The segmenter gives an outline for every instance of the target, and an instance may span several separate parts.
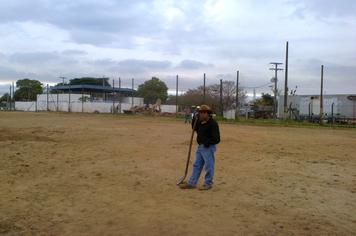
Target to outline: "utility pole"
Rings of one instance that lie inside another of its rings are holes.
[[[115,113],[115,94],[116,96],[115,87],[115,83],[114,79],[113,79],[112,94],[113,106],[112,111],[114,115]]]
[[[62,79],[62,83],[63,89],[61,93],[64,93],[64,86],[66,85],[64,85],[66,77],[61,76],[58,78]],[[59,89],[56,90],[57,94],[57,113],[59,110],[58,106],[59,107],[58,101],[59,103],[59,97],[58,92],[59,94],[58,90]],[[37,103],[37,97],[36,99],[36,105]]]
[[[206,95],[206,75],[204,72],[203,90],[203,104],[205,104],[205,100],[206,96],[205,93]]]
[[[82,99],[81,104],[81,111],[83,114],[84,110],[84,93],[83,86],[82,84],[81,95],[81,101]]]
[[[134,78],[132,78],[132,95],[131,93],[132,97],[132,109],[134,106],[134,96],[133,98],[134,90]]]
[[[11,112],[12,108],[12,86],[10,83],[10,91],[9,98],[10,96],[9,101],[10,101],[9,106]]]
[[[102,80],[103,94],[103,100],[106,101],[106,97],[105,88],[104,89],[105,85],[105,77],[103,76]]]
[[[223,116],[223,98],[222,100],[223,92],[223,82],[221,78],[220,81],[220,108],[222,118]]]
[[[121,79],[119,76],[119,112],[121,115]]]
[[[13,92],[12,90],[13,102],[13,109],[15,112],[16,107],[15,106],[15,86],[13,81],[12,84],[12,88]]]
[[[321,65],[321,83],[320,98],[320,124],[322,124],[323,118],[323,79],[324,69],[324,65]]]
[[[10,95],[8,95],[7,98],[7,110],[9,108],[10,104]]]
[[[48,105],[49,101],[49,86],[47,83],[46,90],[46,100],[47,98],[46,103],[47,107],[47,111],[49,111],[49,103]]]
[[[289,45],[288,44],[288,40],[286,43],[286,50],[285,67],[285,78],[284,95],[284,119],[287,119],[288,113],[287,105],[288,101],[287,102],[288,96],[288,49]]]
[[[272,69],[275,73],[275,77],[273,78],[274,86],[274,107],[273,111],[274,119],[277,119],[277,110],[278,106],[277,105],[277,83],[278,79],[277,74],[278,71],[282,71],[284,69],[278,68],[278,66],[284,64],[282,63],[276,62],[272,62],[269,64],[274,65],[274,68],[270,68],[271,71]]]
[[[71,86],[69,82],[69,88],[68,86],[69,90],[68,103],[68,112],[71,112]]]
[[[60,77],[58,77],[62,79],[62,84],[64,87],[64,80],[67,78],[62,76]]]
[[[178,75],[176,75],[176,118],[178,115]]]
[[[236,98],[235,102],[236,106],[235,104],[235,120],[238,120],[239,116],[239,70],[237,70],[236,79],[236,96],[235,100]]]
[[[58,90],[56,90],[56,99],[57,97],[56,101],[57,99],[56,108],[57,113],[59,110],[59,97]]]

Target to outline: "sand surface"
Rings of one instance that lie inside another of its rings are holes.
[[[181,190],[175,184],[184,172],[191,128],[183,122],[170,118],[117,116],[97,114],[67,114],[43,113],[0,112],[0,235],[205,235],[353,235],[356,231],[356,129],[264,127],[230,124],[220,124],[221,141],[216,154],[215,187],[209,191]]]

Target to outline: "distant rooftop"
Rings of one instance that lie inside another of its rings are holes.
[[[68,92],[66,91],[77,92],[82,92],[103,93],[103,92],[108,93],[114,93],[112,92],[127,94],[132,94],[130,93],[135,92],[137,91],[129,88],[114,88],[110,86],[89,85],[87,84],[75,85],[71,85],[65,84],[65,85],[50,86],[50,90]]]

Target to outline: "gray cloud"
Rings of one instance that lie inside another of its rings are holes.
[[[334,16],[341,16],[343,17],[348,16],[355,16],[356,8],[356,2],[351,0],[340,0],[336,1],[332,0],[292,0],[288,2],[293,6],[297,6],[294,12],[294,16],[298,17],[303,18],[309,13],[313,14],[319,18],[324,18]]]
[[[39,64],[57,61],[60,57],[60,55],[58,53],[54,52],[31,52],[27,53],[15,53],[9,56],[9,60],[11,63],[30,64]]]
[[[23,2],[18,0],[3,3],[0,12],[0,22],[24,21],[23,22],[29,21],[41,23],[48,23],[69,31],[73,40],[79,43],[105,44],[109,44],[118,38],[123,38],[129,35],[145,35],[158,32],[161,24],[159,17],[154,16],[150,11],[153,7],[151,1],[99,1],[101,2],[79,0],[74,2],[65,0],[63,1],[46,1],[36,0]]]
[[[320,85],[321,69],[321,65],[324,65],[324,89],[328,94],[337,93],[355,93],[356,87],[355,80],[356,82],[356,67],[352,66],[342,65],[315,58],[310,58],[312,59],[297,60],[291,65],[294,65],[290,68],[289,79],[290,87],[298,86],[297,90],[299,94],[316,94],[320,93]]]
[[[4,66],[0,66],[0,81],[3,80],[15,80],[23,78],[32,78],[36,76],[36,74],[34,73],[28,72],[24,72],[20,70],[12,69],[14,68]]]
[[[129,60],[125,60],[118,62],[117,66],[118,66],[119,71],[130,72],[144,71],[151,70],[162,70],[170,68],[172,63],[169,61],[165,61],[145,60],[127,59]]]
[[[356,79],[356,66],[351,66],[339,64],[331,62],[325,60],[321,60],[316,58],[310,58],[312,59],[304,60],[299,60],[299,64],[296,65],[301,69],[304,69],[307,74],[312,75],[320,75],[321,65],[324,65],[324,70],[325,75],[330,75],[336,79],[339,78],[347,78],[347,77]]]
[[[184,92],[190,89],[193,89],[203,85],[203,75],[200,77],[194,77],[183,75],[178,75],[179,80],[178,89],[180,91],[184,91]],[[159,76],[160,79],[163,80],[170,89],[175,90],[176,88],[176,75],[167,75],[163,76]],[[213,82],[209,81],[209,85],[210,84]]]
[[[7,93],[11,92],[9,91],[10,89],[9,88],[10,84],[8,85],[4,84],[6,85],[0,84],[0,97],[6,93]]]
[[[90,65],[97,66],[103,66],[105,67],[116,66],[118,63],[119,62],[112,59],[107,58],[105,59],[100,59],[88,61],[86,62]]]
[[[222,46],[215,49],[218,56],[224,58],[238,58],[261,59],[270,60],[267,58],[272,58],[279,57],[283,56],[283,42],[278,42],[268,39],[264,39],[263,41],[255,39],[246,39],[244,40],[235,40],[234,42],[228,41]],[[276,50],[277,47],[280,50]],[[230,45],[234,45],[233,47]]]
[[[117,1],[105,0],[97,2],[91,1],[78,0],[74,2],[66,0],[60,1],[48,1],[36,0],[23,2],[19,0],[14,0],[10,2],[4,3],[0,10],[0,22],[24,22],[29,21],[33,22],[50,24],[65,30],[69,32],[73,41],[77,43],[99,45],[109,45],[121,48],[130,48],[137,46],[134,42],[134,37],[164,38],[170,41],[174,41],[180,44],[195,41],[204,41],[211,30],[205,22],[204,16],[201,13],[202,4],[206,1],[201,0],[192,2],[187,4],[174,3],[174,7],[182,11],[188,20],[183,20],[171,23],[170,27],[168,27],[163,16],[164,10],[158,10],[153,1]],[[165,51],[171,51],[168,47]],[[185,29],[188,25],[190,30]]]
[[[182,60],[177,66],[177,68],[192,70],[208,67],[212,67],[215,65],[211,64],[206,64],[198,61],[192,60]]]
[[[89,54],[85,51],[81,50],[69,49],[71,50],[66,50],[62,51],[62,54],[68,56],[83,56]]]
[[[128,59],[127,60],[117,61],[110,59],[98,59],[100,60],[89,61],[88,63],[93,64],[91,65],[110,66],[116,66],[122,69],[129,68],[130,70],[135,69],[143,68],[144,69],[166,69],[170,68],[172,63],[170,61],[164,60],[166,61],[148,60]]]

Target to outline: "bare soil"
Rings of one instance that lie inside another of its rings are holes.
[[[220,124],[222,141],[217,150],[215,184],[210,191],[182,190],[176,186],[177,180],[183,175],[191,130],[183,121],[171,118],[85,114],[44,113],[0,112],[0,234],[5,235],[207,235],[354,235],[356,230],[356,129],[264,127],[230,124]]]

